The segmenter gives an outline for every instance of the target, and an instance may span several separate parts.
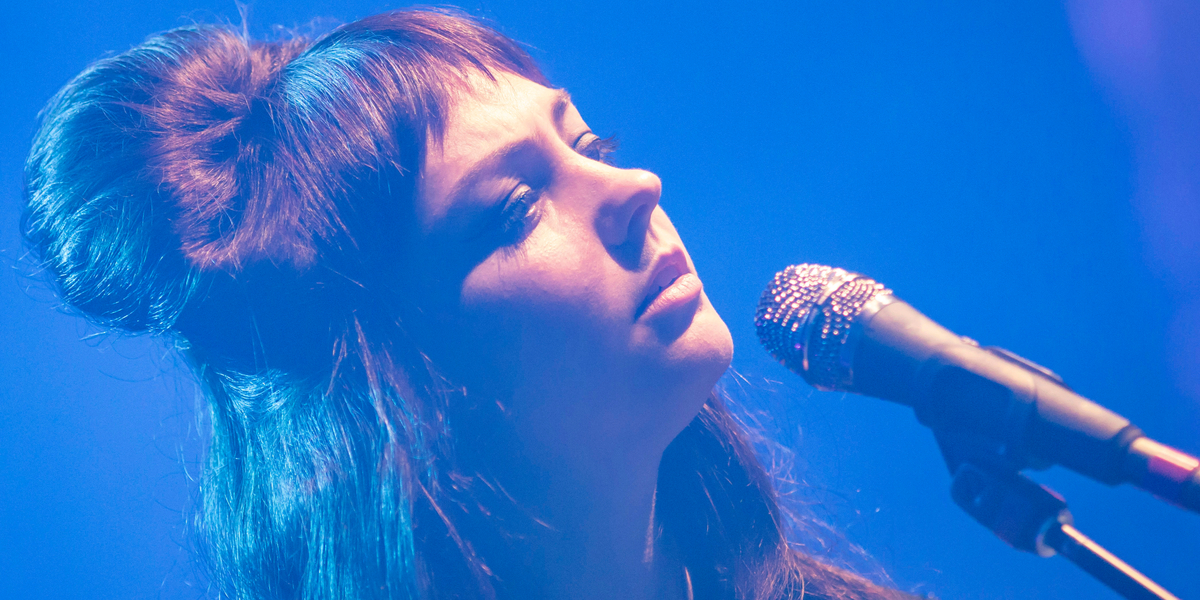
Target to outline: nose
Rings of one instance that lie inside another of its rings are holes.
[[[604,199],[596,210],[595,227],[600,239],[606,247],[614,249],[633,244],[640,248],[646,237],[650,224],[651,216],[661,197],[662,183],[658,176],[651,172],[638,169],[617,169],[609,167],[614,171],[610,175]]]

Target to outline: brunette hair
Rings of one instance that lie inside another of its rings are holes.
[[[469,73],[509,72],[545,84],[537,65],[514,42],[469,17],[439,9],[382,13],[341,27],[318,39],[253,42],[229,27],[193,25],[159,34],[127,52],[96,62],[62,89],[46,107],[26,166],[24,232],[66,304],[108,327],[173,336],[206,390],[212,430],[196,519],[198,544],[217,594],[234,599],[521,597],[523,582],[498,580],[489,564],[504,541],[497,522],[506,511],[503,494],[462,460],[463,398],[432,371],[399,317],[404,292],[393,288],[392,236],[402,230],[428,139],[439,139],[449,105]],[[654,515],[659,540],[680,551],[699,599],[884,598],[894,593],[791,548],[772,483],[716,394],[662,457]]]

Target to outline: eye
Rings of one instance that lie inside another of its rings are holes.
[[[610,157],[613,152],[617,149],[618,144],[615,137],[601,138],[592,132],[588,131],[581,135],[576,141],[574,145],[575,150],[580,154],[593,160],[607,164],[611,164]]]
[[[539,217],[538,204],[539,194],[527,184],[519,184],[510,194],[504,204],[499,220],[499,231],[503,238],[504,243],[509,244],[518,243],[526,238],[536,225]]]

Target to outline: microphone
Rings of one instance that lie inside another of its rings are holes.
[[[801,263],[777,273],[761,297],[754,321],[760,341],[777,360],[818,389],[852,392],[912,406],[919,421],[935,431],[951,469],[957,469],[957,451],[1016,470],[1059,464],[1109,485],[1128,482],[1188,510],[1200,512],[1200,460],[1148,438],[1125,418],[1071,391],[1055,373],[1002,349],[980,347],[974,340],[956,335],[895,297],[892,291],[868,277],[827,266]]]

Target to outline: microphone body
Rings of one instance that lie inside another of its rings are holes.
[[[1200,460],[1153,441],[1123,417],[1071,391],[1055,373],[1001,349],[981,347],[972,340],[958,336],[896,298],[889,289],[861,275],[818,265],[797,265],[779,273],[763,295],[755,321],[760,339],[777,359],[819,389],[853,392],[911,406],[920,422],[934,430],[942,444],[952,470],[958,466],[953,448],[965,449],[972,460],[987,459],[1012,469],[1041,468],[1057,463],[1109,485],[1128,482],[1193,511],[1200,512]]]

